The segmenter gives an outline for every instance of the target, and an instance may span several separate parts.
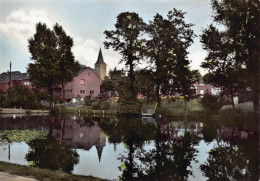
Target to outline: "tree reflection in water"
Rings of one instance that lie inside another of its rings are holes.
[[[257,180],[257,177],[253,179],[249,168],[252,160],[249,160],[243,151],[239,146],[235,145],[231,145],[223,142],[217,146],[216,146],[209,152],[209,156],[206,162],[200,166],[201,169],[206,177],[208,177],[208,180]]]
[[[30,148],[29,152],[27,153],[25,157],[28,162],[32,162],[32,166],[35,166],[41,168],[47,168],[53,170],[60,170],[71,173],[75,165],[79,163],[79,156],[75,149],[70,148],[60,141],[54,140],[50,138],[51,139],[35,139],[29,142],[28,144]]]
[[[119,118],[116,124],[111,127],[111,123],[104,122],[101,124],[102,128],[109,136],[109,141],[124,142],[127,151],[127,155],[120,155],[119,159],[124,163],[118,167],[122,171],[121,180],[186,180],[191,173],[192,175],[191,166],[191,161],[196,159],[195,158],[197,150],[193,147],[197,145],[200,139],[197,135],[185,131],[183,135],[178,137],[172,138],[167,134],[164,133],[162,124],[159,122],[149,123],[143,122],[139,119]],[[144,149],[144,143],[151,142],[153,139],[154,145],[154,149]]]

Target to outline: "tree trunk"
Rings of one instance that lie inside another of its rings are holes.
[[[53,91],[52,87],[48,87],[48,91],[50,95],[50,99],[51,107],[54,108],[54,104],[53,95]]]
[[[254,112],[257,113],[259,112],[259,88],[258,90],[257,88],[253,90],[253,102]]]
[[[231,94],[231,98],[232,108],[234,109],[235,108],[234,101],[234,96],[235,95]]]
[[[156,86],[156,96],[157,106],[160,107],[161,105],[160,92],[160,86],[158,83]]]
[[[135,96],[134,82],[134,78],[133,67],[134,67],[133,63],[131,63],[129,64],[130,68],[129,75],[131,86],[132,95]]]

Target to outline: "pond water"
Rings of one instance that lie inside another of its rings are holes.
[[[112,180],[199,180],[259,180],[259,131],[258,120],[252,116],[226,117],[182,118],[163,117],[151,118],[99,118],[87,116],[78,116],[72,115],[64,117],[60,116],[54,117],[44,116],[0,117],[0,161],[16,163],[23,165],[59,170],[81,175],[90,175],[101,178]]]

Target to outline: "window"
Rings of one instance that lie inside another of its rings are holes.
[[[94,90],[90,90],[90,94],[94,94]]]
[[[85,79],[81,79],[80,81],[80,85],[85,85]]]
[[[80,90],[80,93],[83,94],[85,93],[85,90]]]
[[[70,89],[70,92],[72,92],[72,89]]]
[[[26,85],[30,85],[32,83],[28,82],[25,82],[22,84]]]

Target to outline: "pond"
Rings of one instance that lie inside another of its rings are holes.
[[[229,117],[221,116],[214,117],[210,116],[190,118],[184,117],[166,117],[162,116],[154,118],[99,118],[88,116],[79,116],[72,115],[55,117],[45,116],[10,116],[0,117],[0,161],[15,163],[24,165],[63,171],[81,175],[90,175],[101,178],[112,180],[210,180],[258,180],[259,176],[259,131],[258,120],[254,120],[253,116],[246,115]]]

